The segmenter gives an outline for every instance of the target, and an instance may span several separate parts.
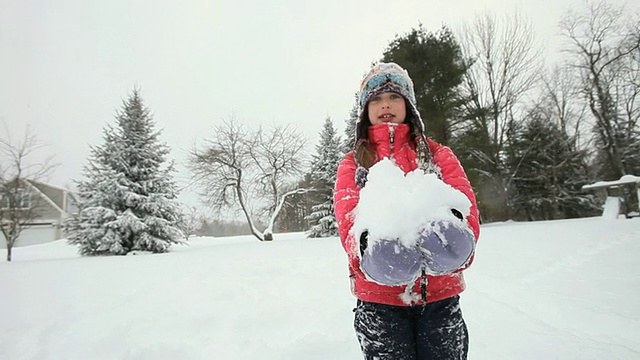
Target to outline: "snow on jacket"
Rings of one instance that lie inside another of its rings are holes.
[[[340,238],[348,257],[352,291],[358,299],[369,302],[403,306],[423,304],[419,277],[410,289],[406,286],[386,286],[367,280],[360,267],[359,248],[359,234],[354,234],[350,231],[353,225],[353,211],[358,203],[360,190],[355,183],[356,162],[353,151],[345,155],[339,165],[334,193],[334,210],[338,224]],[[405,174],[417,168],[417,158],[413,142],[409,141],[409,126],[405,124],[394,126],[382,124],[369,126],[369,140],[379,159],[392,158]],[[433,165],[439,170],[443,181],[466,195],[472,204],[470,213],[465,220],[477,239],[479,235],[479,216],[474,192],[462,167],[454,153],[447,147],[427,139],[429,149],[432,154]],[[465,286],[462,271],[442,276],[427,276],[427,285],[426,292],[427,302],[433,302],[454,296],[462,292]],[[474,257],[466,265],[470,265]]]

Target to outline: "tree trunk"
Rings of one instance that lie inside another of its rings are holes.
[[[12,245],[7,244],[7,262],[11,262],[12,260]]]
[[[244,198],[242,194],[242,190],[240,186],[236,185],[234,189],[236,195],[239,202],[248,224],[250,228],[251,233],[260,241],[264,241],[264,238],[259,233],[256,228],[251,217],[251,215],[245,203]]]

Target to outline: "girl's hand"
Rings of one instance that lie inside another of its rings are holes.
[[[431,226],[420,233],[418,245],[424,256],[428,274],[437,275],[449,274],[464,267],[469,260],[475,248],[475,238],[471,230],[463,222],[457,223],[449,221],[438,221]]]
[[[371,280],[380,284],[393,286],[398,285],[409,284],[413,282],[420,276],[423,260],[423,256],[418,247],[407,247],[401,244],[398,239],[384,239],[378,240],[366,246],[368,234],[366,232],[361,235],[360,243],[362,252],[360,266],[364,274]]]

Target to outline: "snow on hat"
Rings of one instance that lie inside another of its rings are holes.
[[[407,71],[395,63],[377,63],[364,78],[361,84],[359,95],[359,117],[356,126],[356,143],[362,136],[363,121],[366,114],[366,109],[370,99],[384,92],[394,92],[399,94],[404,97],[408,105],[410,113],[414,116],[409,117],[412,124],[417,133],[413,135],[425,138],[424,131],[424,125],[416,105],[416,99],[413,82],[409,76]]]

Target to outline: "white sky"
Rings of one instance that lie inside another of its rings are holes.
[[[362,75],[372,62],[380,58],[384,49],[396,34],[403,34],[422,23],[429,31],[436,31],[443,23],[454,27],[484,10],[501,13],[518,9],[532,20],[541,42],[552,42],[558,20],[564,9],[579,7],[582,0],[555,0],[531,1],[518,0],[380,1],[272,1],[250,0],[218,1],[80,1],[36,1],[2,0],[0,16],[0,122],[6,122],[13,136],[22,134],[27,124],[31,125],[40,139],[49,146],[40,156],[52,154],[61,165],[51,177],[54,185],[71,185],[71,178],[78,178],[89,151],[89,144],[100,144],[102,129],[134,86],[138,86],[159,127],[165,129],[162,138],[173,148],[172,157],[183,165],[191,142],[205,138],[214,125],[233,114],[245,124],[298,123],[300,131],[309,137],[311,152],[326,116],[331,116],[342,131]],[[181,165],[180,181],[189,175]]]

